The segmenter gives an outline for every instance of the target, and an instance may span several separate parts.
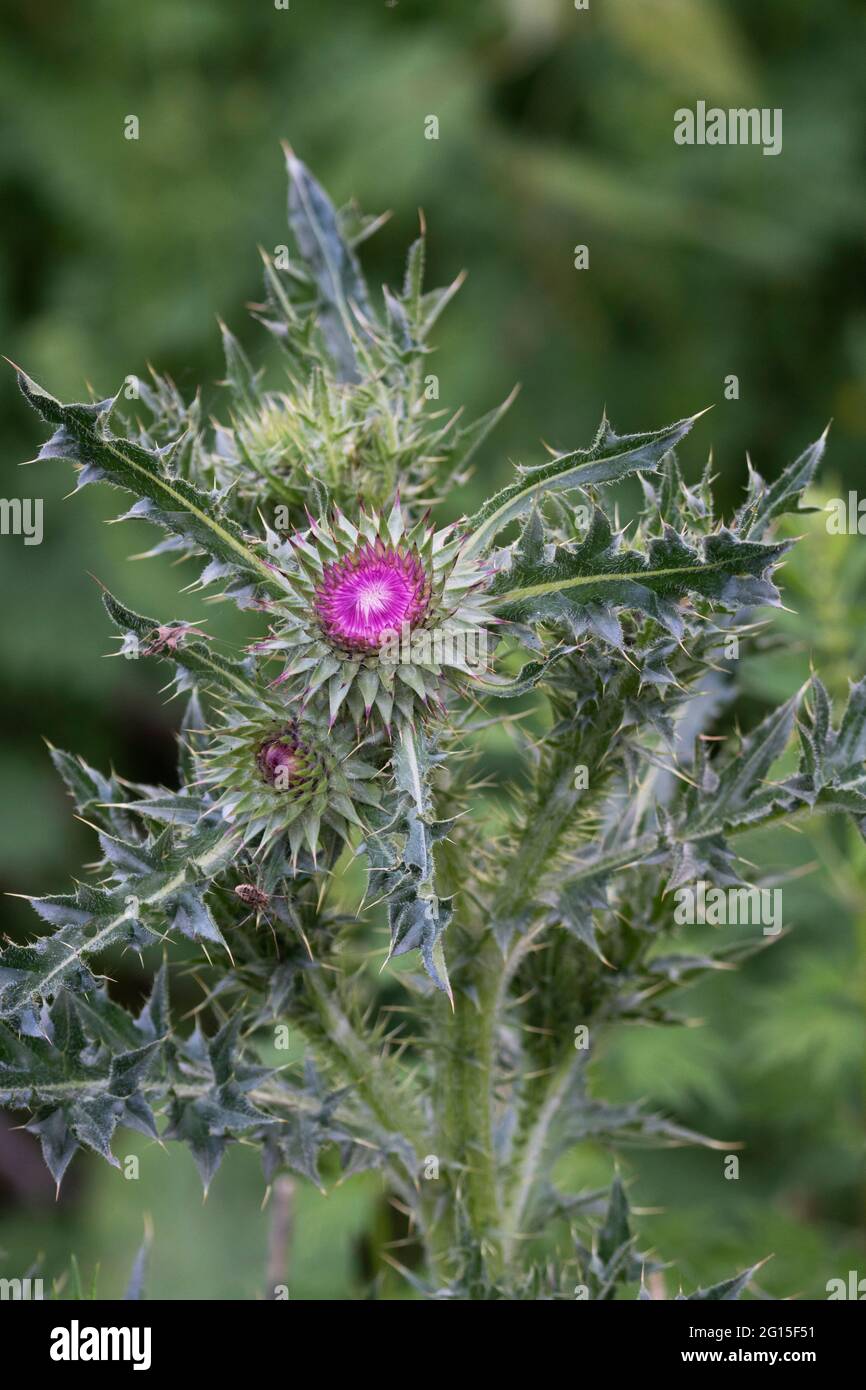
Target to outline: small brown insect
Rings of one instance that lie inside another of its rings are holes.
[[[278,955],[279,946],[273,920],[267,910],[273,901],[278,900],[287,901],[285,895],[271,895],[253,884],[246,883],[235,886],[234,893],[251,911],[237,926],[242,927],[254,914],[257,930],[264,919],[271,932]],[[312,961],[312,952],[308,941],[300,925],[296,924],[298,932]]]
[[[262,890],[252,884],[240,884],[235,887],[234,892],[244,904],[259,911],[264,909],[270,904],[270,896]]]

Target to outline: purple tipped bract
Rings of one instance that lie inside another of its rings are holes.
[[[429,608],[431,584],[417,551],[388,545],[378,539],[372,543],[364,543],[342,559],[325,566],[314,599],[315,611],[324,634],[334,644],[354,651],[371,652],[379,648],[385,634],[400,631],[405,622],[412,629],[423,620]]]

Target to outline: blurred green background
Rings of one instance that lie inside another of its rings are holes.
[[[145,5],[5,3],[0,50],[1,349],[62,398],[109,394],[150,361],[219,407],[219,312],[258,359],[267,345],[243,306],[259,294],[257,242],[271,249],[285,240],[285,182],[278,140],[287,137],[336,199],[395,214],[364,252],[371,283],[395,282],[422,207],[430,230],[430,283],[471,273],[437,333],[442,404],[482,412],[522,381],[523,393],[479,458],[474,494],[500,483],[511,460],[539,461],[541,440],[564,449],[588,443],[604,406],[619,430],[650,429],[714,403],[683,452],[690,478],[713,448],[725,507],[735,505],[749,449],[757,469],[771,477],[834,417],[823,496],[860,485],[866,429],[866,10],[853,0],[595,0],[582,12],[570,0],[292,1],[286,11],[267,0],[152,0]],[[611,1097],[644,1095],[699,1130],[744,1143],[739,1181],[724,1181],[721,1154],[684,1150],[626,1158],[644,1246],[657,1246],[692,1283],[775,1254],[758,1281],[766,1293],[822,1296],[827,1279],[866,1269],[863,1228],[863,1006],[866,969],[866,853],[831,822],[796,836],[765,835],[745,852],[764,866],[798,873],[784,892],[790,935],[739,975],[719,975],[688,998],[702,1029],[623,1032],[605,1047],[595,1078]],[[13,893],[62,891],[93,850],[51,771],[41,736],[135,779],[172,779],[176,708],[163,705],[154,671],[102,657],[112,648],[91,572],[133,606],[166,617],[202,617],[167,561],[131,564],[125,556],[154,542],[145,528],[101,524],[117,512],[117,495],[95,488],[67,501],[71,473],[56,462],[19,472],[42,438],[3,372],[3,494],[44,498],[44,543],[1,537],[0,889]],[[120,1291],[149,1211],[157,1229],[149,1292],[160,1297],[248,1298],[262,1289],[266,1239],[259,1165],[250,1150],[233,1149],[204,1208],[191,1158],[124,1135],[117,1152],[143,1153],[139,1182],[79,1157],[58,1204],[29,1136],[0,1127],[0,1274],[20,1271],[42,1250],[47,1274],[59,1275],[75,1251],[87,1279],[98,1261],[103,1295]],[[787,570],[786,648],[756,653],[741,663],[751,717],[803,679],[813,658],[838,696],[863,668],[866,540],[828,537],[819,516]],[[293,1297],[364,1297],[384,1219],[380,1183],[364,1177],[329,1194],[299,1196],[290,1287]],[[783,108],[784,152],[674,146],[673,110],[697,102]],[[571,1162],[564,1183],[595,1183],[610,1170],[607,1158],[587,1150]],[[3,899],[4,929],[20,934],[33,926],[25,904]],[[491,744],[491,770],[507,777],[507,742]],[[125,967],[117,987],[135,995],[144,983]],[[211,628],[232,636],[230,615],[208,611]],[[574,269],[574,246],[589,246],[590,269]],[[126,116],[139,117],[140,139],[124,139]],[[439,140],[424,139],[427,116],[439,118]],[[739,377],[739,400],[723,396],[728,375]]]

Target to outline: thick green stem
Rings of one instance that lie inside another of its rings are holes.
[[[534,1188],[542,1167],[551,1126],[578,1070],[580,1059],[570,1052],[549,1074],[545,1085],[535,1090],[522,1118],[521,1132],[516,1141],[512,1158],[513,1176],[508,1190],[504,1219],[503,1252],[506,1263],[511,1259]]]
[[[492,1110],[490,1101],[494,1070],[494,1037],[490,1024],[490,1009],[483,977],[478,982],[477,1002],[461,991],[457,996],[449,1041],[441,1043],[446,1047],[442,1123],[442,1143],[445,1155],[457,1168],[455,1190],[461,1196],[469,1226],[478,1244],[489,1258],[492,1252],[500,1219],[498,1183],[493,1147]]]
[[[439,1053],[437,1111],[440,1121],[439,1142],[446,1161],[458,1165],[454,1190],[460,1194],[469,1229],[489,1271],[494,1273],[502,1267],[503,1193],[493,1141],[497,1077],[497,1044],[510,981],[538,932],[523,921],[519,937],[509,950],[495,930],[534,908],[538,886],[572,825],[574,809],[588,792],[576,785],[575,766],[579,754],[591,771],[593,798],[601,794],[614,764],[604,765],[622,716],[622,701],[610,696],[597,722],[558,749],[537,792],[524,834],[505,868],[504,878],[494,900],[492,919],[470,920],[463,926],[464,949],[469,961],[460,974],[453,1018],[442,1018],[437,1033]]]
[[[618,761],[614,755],[616,734],[622,720],[624,697],[611,691],[591,726],[583,725],[574,729],[572,738],[559,746],[537,787],[531,810],[516,849],[506,866],[502,883],[493,903],[494,921],[501,923],[517,917],[533,904],[538,886],[544,874],[549,872],[564,838],[573,830],[573,817],[578,808],[598,800],[607,786]],[[579,762],[587,768],[588,786],[577,785],[576,768]],[[633,680],[630,675],[625,678],[627,684]]]

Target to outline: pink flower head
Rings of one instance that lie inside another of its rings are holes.
[[[386,544],[379,537],[373,542],[364,542],[342,559],[325,565],[314,598],[314,608],[324,634],[335,645],[355,651],[369,652],[378,650],[386,633],[400,631],[404,622],[413,628],[424,618],[429,607],[431,584],[417,551]]]
[[[295,724],[290,724],[282,733],[265,741],[259,749],[256,759],[260,771],[265,781],[284,790],[296,786],[303,781],[308,770],[308,761],[306,757],[306,747],[298,736]]]

